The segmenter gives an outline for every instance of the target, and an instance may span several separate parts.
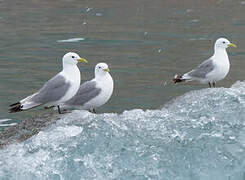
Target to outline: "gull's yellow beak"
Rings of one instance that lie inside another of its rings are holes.
[[[79,62],[87,63],[87,60],[83,58],[77,59],[78,63]]]
[[[235,44],[231,43],[227,45],[230,47],[235,47],[236,49],[237,46]]]
[[[105,68],[104,71],[106,72],[110,72],[109,68]]]

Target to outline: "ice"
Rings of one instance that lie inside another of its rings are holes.
[[[10,119],[0,119],[0,127],[4,127],[13,126],[17,124],[18,123],[7,123],[12,120]]]
[[[102,16],[102,13],[96,13],[95,16]]]
[[[0,123],[5,123],[3,122],[11,121],[11,119],[0,119]]]
[[[190,21],[194,23],[196,23],[200,21],[198,19],[194,19]]]
[[[60,40],[56,41],[59,43],[66,43],[77,42],[85,40],[85,38],[69,38],[71,39]]]
[[[98,114],[92,114],[86,111],[74,111],[68,114],[62,115],[58,122],[50,126],[24,142],[10,145],[4,149],[0,150],[0,179],[101,179],[136,179],[187,180],[244,180],[245,172],[245,82],[237,82],[230,88],[210,88],[192,91],[169,102],[158,110],[145,110],[137,109],[126,111],[121,114],[112,113]]]

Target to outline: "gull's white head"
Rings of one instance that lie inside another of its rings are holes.
[[[218,48],[225,49],[229,47],[236,47],[236,45],[230,42],[228,39],[224,38],[220,38],[216,40],[215,45],[215,49]]]
[[[110,70],[109,69],[108,65],[105,63],[98,63],[95,67],[95,76],[102,76],[108,74]]]
[[[63,59],[63,65],[75,65],[79,62],[82,62],[87,63],[87,60],[83,58],[81,58],[78,54],[73,52],[68,52],[70,53],[67,53],[64,55],[62,61]]]

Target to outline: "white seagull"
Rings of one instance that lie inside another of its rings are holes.
[[[65,103],[64,104],[65,107],[72,107],[84,110],[90,110],[90,111],[95,113],[95,108],[99,107],[106,103],[110,98],[113,92],[113,80],[109,72],[108,64],[104,63],[100,63],[95,66],[95,78],[82,84],[79,89],[75,96],[73,97]]]
[[[228,40],[224,38],[220,38],[216,40],[214,47],[214,54],[210,58],[206,60],[197,67],[189,72],[188,72],[181,76],[175,75],[175,78],[173,79],[174,83],[176,83],[186,81],[191,81],[196,80],[203,84],[209,84],[210,87],[215,87],[215,83],[225,78],[228,73],[230,68],[230,64],[228,56],[226,50],[226,48],[231,47],[236,47],[236,45],[232,43]]]
[[[72,52],[69,52],[63,56],[63,70],[44,84],[44,86],[37,92],[25,98],[18,102],[11,105],[10,106],[10,113],[15,112],[17,112],[30,109],[41,105],[50,106],[56,106],[58,107],[58,111],[61,115],[61,111],[59,105],[64,102],[65,102],[74,96],[78,90],[80,85],[80,72],[77,66],[78,61],[79,62],[85,62],[87,63],[86,59],[82,58],[77,54]]]

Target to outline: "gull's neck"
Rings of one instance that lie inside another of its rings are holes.
[[[95,79],[98,80],[105,79],[106,78],[110,78],[110,74],[108,73],[104,73],[106,74],[95,74]]]
[[[67,64],[63,63],[63,71],[69,71],[75,68],[77,68],[77,65],[75,64]]]
[[[226,65],[228,68],[230,64],[228,56],[225,48],[215,48],[215,51],[213,57],[214,57],[213,60],[216,64],[219,64]]]
[[[80,82],[80,71],[78,67],[76,66],[78,65],[72,64],[74,65],[70,64],[63,64],[63,69],[61,73],[62,74],[70,81],[77,82],[81,83]]]
[[[214,50],[214,57],[225,56],[227,56],[227,53],[225,48],[215,47]]]

